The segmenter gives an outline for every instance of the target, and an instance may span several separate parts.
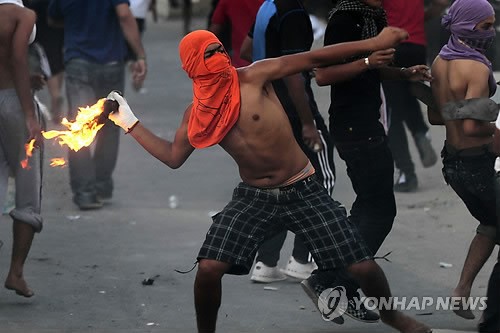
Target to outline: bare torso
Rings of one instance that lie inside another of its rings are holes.
[[[302,170],[308,164],[308,159],[295,140],[290,123],[284,110],[274,91],[272,86],[269,82],[263,87],[246,79],[244,70],[237,70],[240,79],[241,107],[239,119],[235,125],[220,144],[234,159],[238,165],[241,178],[245,183],[257,187],[273,187],[281,184]]]
[[[11,50],[11,38],[17,23],[21,16],[22,7],[12,4],[4,4],[0,6],[0,28],[0,89],[4,89],[13,88],[12,70],[9,65],[11,62],[10,56]]]
[[[437,57],[432,66],[432,74],[434,78],[432,85],[433,93],[440,109],[445,104],[449,102],[473,98],[488,97],[489,93],[488,83],[489,73],[487,66],[477,61],[464,59],[447,61]],[[445,121],[446,131],[446,142],[458,149],[469,148],[491,143],[492,141],[492,126],[489,122],[467,119],[462,120],[451,120]],[[473,126],[482,134],[472,135],[466,133],[467,126]]]

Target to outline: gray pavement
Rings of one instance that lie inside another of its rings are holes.
[[[116,190],[112,203],[100,211],[82,212],[72,203],[68,182],[68,170],[48,167],[48,159],[66,155],[57,144],[47,141],[47,148],[43,198],[44,231],[36,237],[26,267],[26,277],[36,294],[32,299],[24,299],[5,289],[0,289],[0,332],[194,332],[195,326],[192,287],[196,271],[182,275],[173,270],[190,270],[211,221],[209,215],[224,207],[239,179],[235,163],[218,147],[196,151],[180,170],[171,170],[150,156],[131,138],[123,135],[119,160],[115,175]],[[398,214],[394,228],[379,253],[392,252],[391,263],[380,261],[396,296],[448,296],[456,284],[468,245],[474,234],[476,224],[452,190],[443,183],[439,165],[423,170],[417,162],[420,190],[415,194],[397,194]],[[265,290],[264,285],[251,283],[248,276],[226,276],[223,280],[223,303],[219,313],[218,332],[393,332],[382,324],[361,324],[348,319],[342,327],[323,320],[295,280],[272,284],[278,290]],[[144,38],[148,54],[149,74],[146,84],[147,94],[125,92],[140,121],[164,138],[171,138],[191,97],[191,84],[180,66],[177,48],[182,29],[181,21],[168,21],[149,25]],[[459,318],[449,311],[407,311],[435,328],[451,330],[440,332],[474,331],[478,320],[468,321]],[[3,215],[0,219],[0,238],[5,244],[0,253],[1,278],[5,278],[8,267],[11,243],[11,221]],[[342,162],[337,158],[338,181],[333,196],[349,207],[353,199],[353,193]],[[472,295],[483,297],[493,262],[492,257],[476,280]],[[329,90],[316,88],[320,109],[326,114]],[[442,128],[432,128],[434,146],[439,151],[444,133]],[[281,265],[291,254],[290,236],[282,252]],[[168,208],[169,195],[177,195],[181,204],[175,209]],[[143,286],[141,282],[150,276],[155,278],[152,286]],[[193,28],[204,28],[204,20],[196,20]],[[440,261],[452,264],[452,268],[439,268]],[[417,156],[412,144],[413,156]]]

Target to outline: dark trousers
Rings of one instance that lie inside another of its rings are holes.
[[[408,140],[404,125],[406,125],[414,137],[418,133],[427,133],[428,127],[424,120],[420,106],[417,99],[410,93],[410,82],[403,80],[396,80],[394,81],[383,81],[383,87],[390,118],[390,125],[388,135],[390,148],[397,168],[406,174],[415,174],[415,168],[410,153],[408,145]],[[395,66],[402,67],[409,67],[420,64],[426,64],[426,48],[422,45],[407,43],[402,43],[396,48],[395,61]]]
[[[388,146],[386,137],[375,137],[368,140],[357,142],[335,142],[340,157],[346,162],[348,176],[351,180],[356,197],[350,212],[350,220],[356,224],[359,231],[372,254],[376,254],[392,227],[396,212],[396,206],[393,188],[394,163]],[[345,286],[348,297],[355,297],[359,285],[344,268],[333,271],[320,271],[316,272],[323,285],[334,287],[341,285]]]
[[[481,333],[496,333],[500,332],[500,252],[499,257],[495,265],[490,277],[488,285],[487,294],[487,308],[484,310],[482,322],[478,326],[478,331]]]
[[[351,221],[356,224],[368,247],[375,255],[391,229],[396,215],[396,206],[393,188],[394,163],[388,146],[386,137],[375,137],[370,140],[359,142],[335,142],[340,157],[345,161],[347,168],[347,173],[351,181],[356,197],[350,212]]]
[[[483,333],[500,332],[500,250],[499,252],[497,262],[494,267],[489,280],[487,292],[487,307],[484,311],[482,321],[478,326],[478,332]],[[500,216],[500,173],[496,173],[495,180],[496,203],[497,211],[497,216]],[[500,219],[497,218],[497,236],[500,244]]]
[[[113,124],[111,120],[107,120],[103,128],[98,132],[93,153],[90,147],[85,147],[76,152],[69,150],[69,169],[71,186],[74,196],[91,196],[98,194],[105,196],[111,196],[113,189],[112,174],[116,165],[119,145],[120,128]],[[78,111],[78,107],[84,107],[96,103],[98,99],[106,97],[110,91],[117,89],[123,92],[124,86],[124,63],[98,64],[92,63],[82,59],[74,59],[67,62],[65,71],[67,96],[70,108],[68,114],[69,120],[74,120]]]

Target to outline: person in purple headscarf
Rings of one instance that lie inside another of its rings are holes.
[[[429,119],[435,119],[440,117],[446,128],[446,139],[442,153],[444,178],[466,205],[471,215],[479,221],[477,232],[470,245],[458,285],[453,292],[453,296],[469,297],[473,281],[493,250],[497,239],[497,222],[494,178],[495,174],[494,167],[496,156],[492,148],[495,125],[489,122],[495,119],[485,119],[486,105],[496,88],[490,61],[486,58],[485,53],[495,37],[495,15],[492,7],[487,0],[456,0],[442,19],[442,23],[451,33],[448,43],[441,49],[432,66],[432,73],[434,80],[430,83],[439,110],[430,111]],[[475,319],[472,310],[462,307],[453,312],[466,319]],[[478,104],[465,116],[460,112],[460,108],[472,102]],[[498,306],[489,306],[494,302],[498,302],[498,289],[497,296],[489,300],[488,309],[485,313]]]

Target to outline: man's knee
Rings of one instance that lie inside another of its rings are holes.
[[[202,278],[206,280],[217,280],[221,279],[224,274],[229,270],[230,264],[210,259],[201,259],[198,263],[198,267],[197,278]]]
[[[357,280],[370,278],[374,276],[380,272],[380,268],[377,263],[373,260],[365,260],[351,265],[347,267],[347,271]]]

